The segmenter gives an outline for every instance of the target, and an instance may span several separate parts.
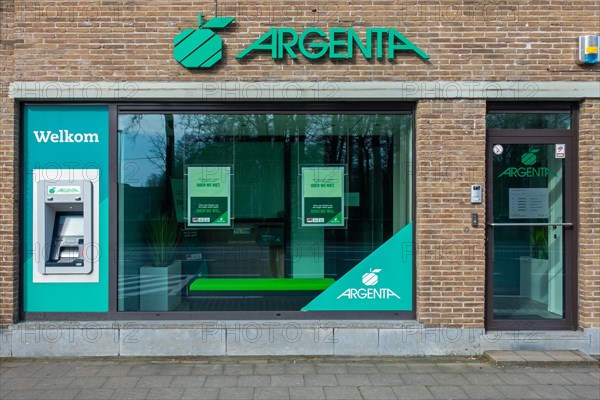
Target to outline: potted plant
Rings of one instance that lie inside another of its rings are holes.
[[[548,228],[543,226],[539,226],[537,227],[533,227],[530,238],[530,243],[533,257],[539,259],[548,259]]]
[[[175,309],[181,301],[181,260],[175,260],[177,246],[179,241],[179,235],[177,221],[169,215],[162,215],[150,221],[148,229],[148,240],[151,264],[140,267],[140,311],[165,311]]]
[[[549,270],[548,251],[548,228],[544,226],[532,227],[529,243],[531,256],[524,256],[520,258],[520,295],[541,302],[547,302],[548,298],[548,274]]]

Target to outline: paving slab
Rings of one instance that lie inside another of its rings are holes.
[[[217,400],[218,396],[219,390],[218,388],[186,388],[182,396],[182,400]]]
[[[43,395],[44,400],[71,400],[75,398],[79,394],[80,390],[66,389],[51,389],[45,391],[44,396]]]
[[[271,386],[271,377],[266,375],[242,375],[244,376],[239,376],[237,386],[240,387],[267,387]]]
[[[306,386],[304,387],[293,387],[289,388],[290,392],[290,400],[324,400],[325,398],[324,387],[314,387]]]
[[[593,365],[599,361],[579,351],[567,351],[553,350],[551,351],[545,351],[545,355],[546,354],[554,359],[559,362],[565,363],[571,365]]]
[[[484,385],[467,385],[465,386],[461,386],[462,390],[467,393],[470,398],[475,399],[483,400],[484,399],[502,399],[506,397],[498,390],[492,386]]]
[[[398,398],[402,400],[419,399],[425,400],[428,399],[433,399],[433,395],[429,392],[426,386],[422,385],[406,385],[404,386],[396,386],[392,388]]]
[[[579,351],[569,350],[538,351],[532,350],[520,350],[514,351],[494,350],[484,352],[483,357],[489,361],[492,365],[499,366],[541,366],[545,367],[554,366],[598,366],[598,360]]]
[[[326,398],[328,400],[363,400],[358,388],[353,386],[338,386],[334,387],[324,387]]]
[[[572,386],[564,386],[564,388],[575,395],[579,399],[590,399],[597,400],[600,398],[599,393],[600,390],[598,385],[574,385]]]
[[[145,359],[123,357],[106,359],[53,359],[3,360],[0,369],[0,398],[4,399],[75,399],[139,399],[252,400],[256,399],[291,400],[324,400],[467,399],[599,399],[600,371],[597,366],[578,366],[546,364],[531,366],[526,363],[503,367],[496,367],[468,357],[442,360],[429,358],[409,359],[386,357],[375,358],[319,357],[233,357],[229,358],[213,357],[166,359],[149,358]],[[538,358],[536,354],[512,352],[521,359],[558,358],[552,352]],[[576,353],[565,357],[579,357]]]
[[[7,393],[3,398],[3,400],[33,400],[43,398],[45,391],[41,390],[32,390],[27,389],[23,390],[14,390]]]
[[[432,386],[428,387],[429,391],[431,392],[435,399],[470,399],[470,397],[463,391],[461,387],[457,386],[449,385],[442,385],[438,386]]]
[[[219,392],[218,399],[221,400],[252,400],[254,397],[254,388],[250,388],[221,388]]]
[[[254,399],[259,400],[290,400],[290,391],[288,387],[256,387],[254,393]]]
[[[363,399],[366,400],[396,400],[397,396],[391,387],[373,386],[366,386],[364,387],[360,387],[359,389]]]
[[[106,399],[110,399],[115,390],[112,389],[87,389],[85,390],[81,390],[74,400],[91,400]]]

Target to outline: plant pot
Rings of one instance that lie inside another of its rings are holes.
[[[548,303],[548,284],[549,260],[522,256],[520,259],[520,296],[544,303]]]
[[[140,267],[140,311],[166,311],[173,310],[181,303],[181,260],[176,260],[170,265],[165,267],[145,266]]]

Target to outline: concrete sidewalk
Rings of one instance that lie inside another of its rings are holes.
[[[362,399],[600,399],[600,371],[597,366],[577,367],[494,367],[475,358],[364,358],[360,359],[340,358],[231,358],[162,359],[126,358],[102,359],[1,359],[0,364],[0,400],[19,399],[95,399],[272,399],[276,400],[295,399],[338,399],[343,400]]]

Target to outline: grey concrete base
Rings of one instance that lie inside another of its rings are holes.
[[[12,341],[10,335],[8,334],[8,330],[0,330],[0,357],[11,357],[12,355]]]
[[[483,329],[432,328],[424,328],[415,324],[409,329],[381,329],[379,334],[380,340],[379,351],[379,355],[396,356],[394,355],[407,356],[448,355],[476,355],[481,353],[480,344],[480,337],[484,333]]]
[[[207,335],[205,329],[179,329],[175,328],[155,329],[140,329],[134,326],[123,328],[119,332],[120,339],[117,344],[119,355],[128,356],[203,356],[221,355],[225,353],[225,343],[217,336],[211,335]]]
[[[590,335],[581,331],[548,331],[522,330],[520,331],[499,331],[489,332],[481,336],[481,345],[482,351],[497,350],[579,350],[586,354],[590,354]]]
[[[585,328],[584,333],[588,335],[590,338],[590,345],[589,354],[594,355],[600,355],[600,328]]]
[[[2,343],[10,343],[10,352],[12,357],[67,356],[115,356],[120,354],[114,344],[118,340],[118,331],[106,325],[95,323],[91,323],[84,327],[80,327],[81,323],[50,323],[18,324],[11,327],[3,332]]]
[[[567,350],[531,351],[512,351],[495,350],[484,352],[484,356],[492,365],[499,366],[521,366],[519,365],[549,367],[558,366],[585,367],[598,365],[598,361],[592,357],[579,351]]]
[[[0,331],[0,357],[95,356],[277,356],[285,355],[314,356],[332,355],[343,356],[411,356],[480,355],[487,350],[579,350],[586,354],[599,354],[600,328],[587,329],[581,332],[547,331],[502,331],[485,333],[483,329],[427,328],[414,321],[224,321],[219,322],[157,321],[120,322],[82,322],[20,323]]]

